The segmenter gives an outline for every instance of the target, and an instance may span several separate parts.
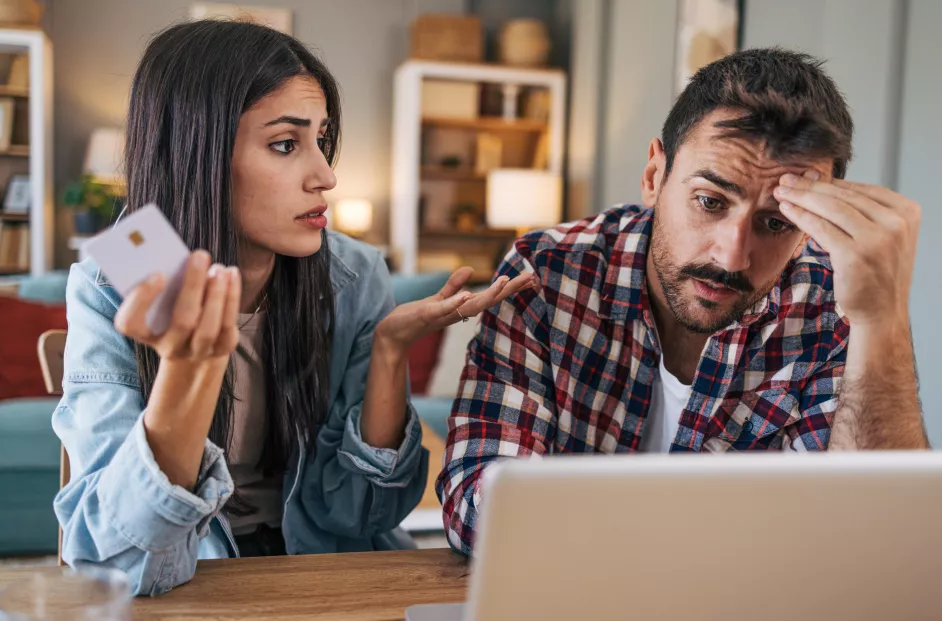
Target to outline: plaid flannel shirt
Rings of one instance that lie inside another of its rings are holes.
[[[458,395],[453,406],[443,470],[437,481],[449,543],[457,550],[470,555],[481,496],[482,471],[496,459],[560,453],[625,453],[639,450],[661,353],[647,291],[645,272],[653,212],[640,207],[622,206],[588,219],[519,238],[497,272],[510,277],[536,271],[542,283],[541,291],[525,290],[483,313],[478,333],[470,343]],[[772,291],[731,326],[709,337],[670,451],[782,450],[815,451],[827,449],[832,418],[837,406],[849,338],[849,325],[834,302],[832,269],[828,255],[811,242],[800,257],[790,262]]]

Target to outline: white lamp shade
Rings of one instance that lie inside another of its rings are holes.
[[[125,145],[125,136],[122,130],[114,128],[99,128],[94,130],[89,140],[84,167],[84,172],[91,175],[98,181],[117,184],[123,182],[124,177],[122,173]]]
[[[336,227],[339,231],[353,235],[362,235],[371,229],[372,225],[373,206],[370,201],[363,199],[344,199],[335,204],[333,218]]]
[[[547,228],[559,224],[561,217],[561,202],[562,184],[561,177],[557,174],[543,170],[529,169],[494,169],[487,176],[487,222],[489,227],[496,228],[530,229]]]

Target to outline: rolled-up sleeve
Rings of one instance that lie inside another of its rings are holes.
[[[396,450],[370,447],[360,435],[360,424],[375,327],[394,307],[386,266],[378,255],[369,273],[361,273],[358,289],[362,298],[358,300],[357,335],[347,357],[342,379],[332,403],[328,419],[318,432],[315,455],[309,459],[301,493],[305,513],[319,528],[339,536],[354,539],[368,538],[394,529],[417,506],[424,492],[428,468],[428,451],[422,447],[421,427],[416,411],[407,401],[406,423],[403,443]],[[390,416],[402,414],[390,412]]]
[[[63,399],[53,415],[53,427],[68,453],[72,479],[55,497],[54,508],[63,531],[62,557],[70,566],[103,565],[120,569],[129,575],[135,594],[158,594],[190,580],[195,570],[199,538],[208,531],[210,521],[222,508],[234,488],[220,448],[207,441],[197,482],[192,492],[171,483],[157,465],[147,441],[143,420],[144,402],[138,385],[133,348],[113,327],[114,306],[81,269],[75,267],[70,277],[66,295],[69,329],[64,360]]]

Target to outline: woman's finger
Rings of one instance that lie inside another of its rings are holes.
[[[501,276],[486,290],[473,295],[460,309],[462,315],[469,317],[474,316],[497,303],[503,290],[509,285],[510,280],[508,276]]]
[[[450,298],[459,292],[467,283],[473,275],[473,268],[465,266],[460,268],[453,273],[445,285],[438,294],[443,298]]]
[[[215,264],[209,268],[207,275],[207,282],[203,304],[198,324],[191,338],[191,348],[195,356],[206,357],[214,354],[222,323],[224,309],[226,304],[229,285],[228,274],[223,265]]]
[[[532,274],[525,273],[519,275],[507,283],[501,290],[497,297],[496,301],[500,302],[517,293],[523,290],[534,286],[534,279]]]
[[[211,259],[209,253],[201,249],[192,253],[188,261],[180,291],[176,300],[169,329],[163,338],[173,349],[178,349],[188,341],[199,322],[207,279],[207,273]]]
[[[163,274],[158,273],[151,276],[132,290],[126,299],[122,302],[115,316],[114,325],[119,332],[124,335],[146,344],[150,344],[154,337],[146,323],[147,312],[153,303],[166,286],[166,279]]]

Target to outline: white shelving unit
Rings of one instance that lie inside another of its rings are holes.
[[[420,190],[422,174],[421,155],[422,127],[422,81],[428,79],[497,84],[503,85],[505,93],[514,93],[519,87],[542,87],[550,92],[550,106],[547,127],[548,137],[547,170],[561,174],[563,165],[566,97],[566,77],[563,71],[548,69],[526,69],[495,65],[409,60],[397,69],[394,80],[393,123],[392,191],[390,211],[391,252],[400,272],[411,275],[417,271],[420,232],[419,213]]]
[[[28,221],[30,229],[30,275],[37,276],[49,271],[53,266],[54,210],[52,144],[53,119],[52,114],[53,92],[52,47],[48,38],[42,30],[25,28],[0,28],[0,54],[28,54],[29,63],[29,85],[28,94],[29,133],[28,166],[31,202]],[[14,280],[15,278],[0,276],[0,282]]]

